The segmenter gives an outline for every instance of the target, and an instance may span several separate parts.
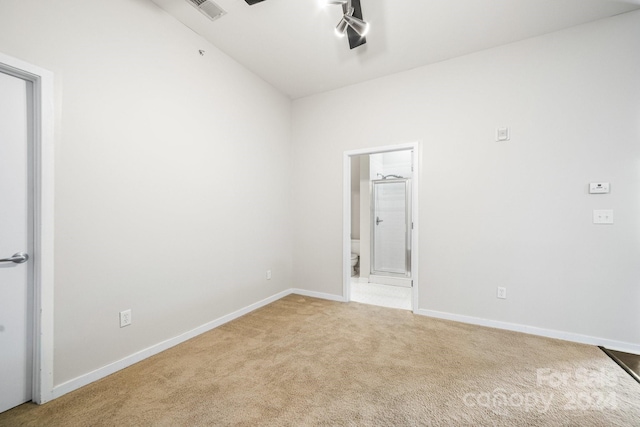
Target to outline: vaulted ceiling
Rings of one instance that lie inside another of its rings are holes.
[[[250,7],[244,0],[212,0],[228,13],[214,21],[209,20],[185,0],[151,0],[250,70],[293,99],[333,89],[517,41],[634,10],[640,8],[640,0],[615,1],[611,0],[361,0],[363,18],[371,24],[366,45],[350,50],[346,39],[337,38],[333,30],[343,14],[339,6],[322,6],[322,0],[266,0]]]

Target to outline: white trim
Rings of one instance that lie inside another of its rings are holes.
[[[413,168],[412,181],[412,198],[411,202],[412,210],[412,242],[411,263],[413,286],[412,298],[413,297],[412,306],[414,314],[418,310],[419,304],[419,239],[420,235],[419,228],[419,211],[420,199],[419,184],[421,179],[422,161],[422,157],[420,148],[421,142],[414,143],[412,161]]]
[[[200,326],[177,336],[137,352],[120,360],[56,386],[53,390],[51,398],[56,398],[96,381],[197,336],[292,294],[340,302],[346,302],[342,296],[305,290],[297,288],[291,288]],[[601,345],[611,349],[635,353],[640,353],[640,346],[632,344],[574,334],[494,321],[427,310],[414,310],[416,315],[420,315],[509,330],[594,345]]]
[[[34,154],[34,251],[33,255],[34,281],[33,285],[34,299],[33,309],[34,313],[34,343],[32,400],[37,403],[44,403],[52,399],[53,379],[53,343],[54,271],[54,132],[53,74],[49,71],[4,54],[0,53],[0,70],[33,83],[33,92],[34,118],[33,122]]]
[[[371,154],[376,154],[388,152],[401,151],[416,149],[420,142],[412,142],[410,143],[400,143],[395,145],[391,145],[375,147],[362,149],[352,150],[346,151],[345,153],[348,157]]]
[[[422,309],[414,310],[415,314],[435,318],[449,320],[475,325],[518,332],[539,336],[557,339],[595,346],[602,346],[614,350],[637,354],[640,354],[640,345],[626,342],[613,340],[568,332],[554,330],[519,324],[467,316],[444,312]]]
[[[365,153],[345,152],[343,156],[343,264],[343,298],[346,302],[350,301],[351,262],[350,260],[351,254],[351,167],[351,157]]]
[[[53,397],[56,398],[82,387],[132,365],[211,330],[282,298],[292,293],[291,289],[284,291],[226,315],[179,335],[132,354],[124,358],[105,366],[56,386],[53,390]]]
[[[295,294],[310,297],[340,302],[348,302],[343,296],[306,290],[297,288],[293,288],[289,290],[289,294]]]
[[[412,212],[413,232],[411,240],[411,271],[413,283],[412,298],[413,311],[416,312],[418,305],[419,271],[418,255],[419,243],[419,187],[421,163],[420,141],[415,142],[345,151],[343,155],[343,297],[344,301],[350,301],[351,267],[350,261],[351,249],[351,235],[350,231],[351,225],[351,157],[361,155],[413,150],[412,162],[413,170],[412,181]]]
[[[57,398],[62,396],[132,365],[211,330],[276,301],[291,294],[295,294],[339,302],[344,302],[342,296],[304,290],[302,289],[291,288],[231,313],[186,332],[137,352],[117,361],[80,376],[54,387],[51,398]]]

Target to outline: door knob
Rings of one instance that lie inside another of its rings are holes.
[[[29,258],[29,256],[27,253],[19,252],[13,255],[9,258],[0,259],[0,262],[12,262],[17,264],[26,262]]]
[[[378,224],[384,221],[378,218],[380,217],[376,217],[376,225],[380,225]]]

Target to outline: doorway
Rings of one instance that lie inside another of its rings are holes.
[[[53,197],[54,193],[53,152],[53,75],[48,71],[7,55],[0,53],[0,161],[1,165],[0,206],[2,221],[0,225],[0,294],[0,364],[2,381],[0,385],[0,412],[28,400],[41,404],[53,399]]]
[[[344,299],[409,310],[417,310],[418,265],[417,261],[418,235],[417,226],[419,167],[418,142],[368,149],[344,152],[344,180],[343,285]]]

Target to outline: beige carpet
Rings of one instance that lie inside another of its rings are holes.
[[[596,347],[416,316],[407,311],[351,303],[345,304],[292,295],[41,407],[28,403],[0,415],[1,426],[134,426],[143,425],[174,426],[184,425],[351,426],[360,425],[391,426],[564,426],[640,426],[640,386]]]

